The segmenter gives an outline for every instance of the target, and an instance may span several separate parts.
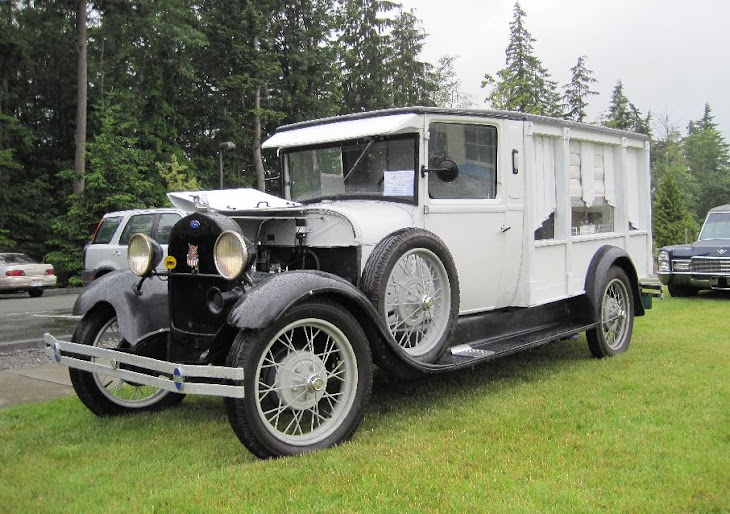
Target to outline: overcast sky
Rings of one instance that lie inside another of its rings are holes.
[[[521,0],[526,27],[536,41],[534,45],[535,54],[561,86],[569,81],[571,69],[582,54],[587,56],[586,64],[598,81],[594,88],[600,94],[589,99],[589,116],[591,120],[607,110],[612,89],[619,79],[623,82],[625,95],[645,114],[649,109],[656,114],[667,114],[685,135],[688,120],[701,118],[705,102],[709,103],[726,141],[730,139],[730,0]],[[480,107],[486,95],[480,84],[485,73],[494,74],[505,65],[505,53],[515,0],[399,0],[407,8],[414,8],[428,35],[423,58],[434,64],[444,54],[459,55],[457,70],[464,90],[473,95]]]

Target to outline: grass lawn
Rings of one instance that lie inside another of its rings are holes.
[[[658,300],[647,316],[637,319],[631,349],[619,357],[602,360],[591,359],[584,337],[552,344],[465,371],[408,384],[393,384],[378,374],[366,419],[352,442],[337,448],[297,458],[259,462],[241,446],[229,426],[220,399],[188,398],[178,407],[165,412],[110,419],[95,418],[75,397],[0,410],[0,512],[139,512],[260,511],[358,512],[515,511],[729,512],[730,500],[730,296],[702,294],[699,298]]]

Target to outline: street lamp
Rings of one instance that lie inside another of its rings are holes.
[[[228,141],[219,144],[219,161],[220,183],[220,189],[223,189],[223,150],[231,150],[236,148],[236,146],[232,141]]]

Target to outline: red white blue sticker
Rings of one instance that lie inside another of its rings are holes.
[[[187,263],[190,268],[194,271],[198,271],[199,262],[198,249],[197,245],[188,244],[189,250],[187,254]]]

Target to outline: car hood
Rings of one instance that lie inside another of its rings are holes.
[[[697,241],[693,243],[689,244],[671,246],[662,248],[671,253],[674,258],[687,258],[700,256],[707,257],[725,257],[730,258],[730,240],[726,239],[715,239],[713,240]]]
[[[306,209],[320,210],[334,212],[346,217],[353,227],[358,238],[363,246],[373,246],[382,240],[387,235],[400,229],[414,226],[417,206],[392,202],[367,200],[360,201],[356,200],[349,200],[345,201],[334,201],[306,205]]]

